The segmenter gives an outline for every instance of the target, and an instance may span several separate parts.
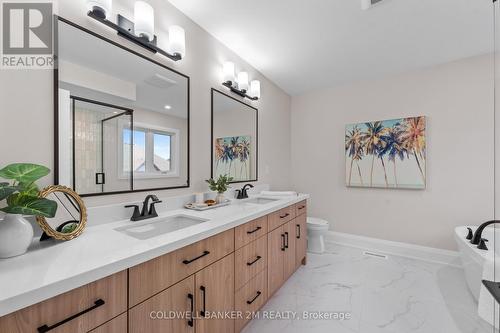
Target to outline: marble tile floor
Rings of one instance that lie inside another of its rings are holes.
[[[242,332],[247,333],[353,333],[405,333],[409,332],[426,333],[494,333],[493,328],[477,316],[477,305],[467,287],[463,270],[455,267],[418,260],[394,256],[384,259],[363,255],[364,250],[327,243],[327,252],[321,255],[308,254],[308,264],[301,267],[269,301],[261,310],[260,315],[268,318],[253,319]],[[329,319],[314,320],[303,317],[304,310],[309,314],[325,314],[336,317]],[[349,314],[351,318],[342,320],[337,317],[343,314]],[[281,319],[267,319],[273,316],[281,315]]]

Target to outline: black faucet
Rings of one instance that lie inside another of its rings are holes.
[[[236,190],[237,194],[237,199],[244,199],[248,198],[247,187],[251,188],[255,187],[251,184],[245,184],[242,189]]]
[[[138,221],[146,219],[151,218],[157,217],[158,215],[155,208],[155,204],[159,203],[163,202],[162,201],[158,199],[156,195],[148,195],[145,199],[143,203],[143,206],[141,211],[139,211],[139,206],[137,205],[128,205],[124,207],[127,208],[134,208],[133,214],[130,220],[133,221]],[[152,200],[151,204],[149,204],[150,199],[151,200]]]
[[[476,230],[470,242],[474,245],[478,245],[481,242],[482,238],[482,233],[485,227],[486,227],[489,225],[497,223],[500,223],[500,221],[498,220],[490,220],[492,221],[488,221],[480,225]]]

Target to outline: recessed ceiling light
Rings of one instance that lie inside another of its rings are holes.
[[[165,109],[170,110],[172,107],[169,105],[165,105],[164,107]]]
[[[118,114],[118,111],[114,111],[113,114]]]

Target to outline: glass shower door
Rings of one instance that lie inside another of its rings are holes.
[[[132,154],[133,140],[132,135],[133,111],[117,106],[72,96],[73,122],[73,187],[76,192],[83,195],[99,194],[105,192],[119,192],[132,190]]]

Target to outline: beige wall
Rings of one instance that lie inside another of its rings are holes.
[[[262,99],[252,104],[259,108],[260,169],[259,174],[259,183],[269,183],[273,188],[286,189],[290,184],[290,97],[202,29],[165,0],[149,0],[156,12],[156,28],[161,47],[165,47],[168,26],[174,24],[182,26],[186,31],[187,54],[185,60],[175,63],[159,55],[151,57],[191,77],[191,188],[156,192],[161,196],[173,196],[207,189],[204,179],[210,178],[210,87],[221,89],[221,64],[228,59],[235,62],[237,70],[247,70],[250,77],[261,80]],[[34,162],[53,167],[53,75],[51,71],[39,70],[20,71],[0,71],[0,132],[2,136],[0,143],[0,165],[15,162]],[[147,55],[151,54],[119,37],[111,30],[87,17],[85,0],[62,0],[58,2],[59,15]],[[85,201],[91,206],[101,204],[143,199],[145,193],[135,193],[126,195],[89,198]],[[133,19],[133,0],[114,0],[113,5],[114,17],[117,12]],[[48,178],[45,185],[53,180]]]
[[[410,243],[439,248],[454,249],[453,230],[456,225],[476,225],[493,217],[493,150],[494,120],[493,97],[493,65],[491,56],[481,56],[375,81],[367,81],[311,93],[292,98],[292,188],[312,194],[310,215],[324,218],[330,221],[333,230],[383,239]],[[345,183],[344,126],[349,123],[396,118],[418,115],[427,115],[427,190],[394,190],[347,188]]]

